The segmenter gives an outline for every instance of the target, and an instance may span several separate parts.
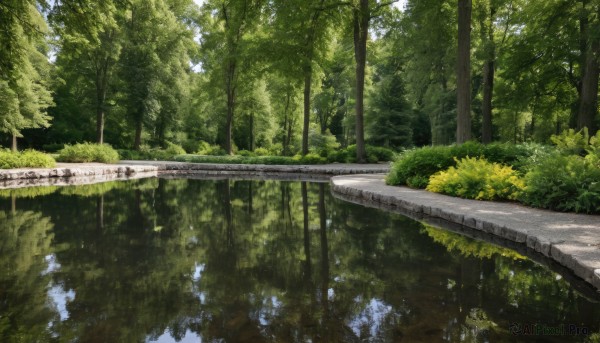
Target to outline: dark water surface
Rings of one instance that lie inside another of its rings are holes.
[[[0,342],[414,342],[439,342],[600,341],[600,307],[595,296],[581,296],[562,276],[511,251],[416,222],[401,216],[344,202],[331,197],[328,184],[269,181],[221,181],[150,179],[65,188],[33,188],[0,192]]]

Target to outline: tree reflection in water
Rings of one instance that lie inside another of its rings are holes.
[[[399,216],[334,200],[326,184],[268,181],[219,181],[151,179],[47,190],[42,188],[0,193],[0,269],[0,340],[4,342],[35,341],[121,342],[176,341],[201,337],[203,342],[342,342],[365,341],[450,342],[514,341],[509,331],[509,323],[574,324],[599,332],[600,309],[597,303],[578,294],[558,275],[509,250],[482,243]],[[544,337],[544,341],[564,342],[564,337]],[[568,337],[582,342],[585,337]]]

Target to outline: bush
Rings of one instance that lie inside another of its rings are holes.
[[[600,168],[594,164],[592,158],[585,158],[575,155],[567,156],[558,154],[554,154],[541,161],[525,175],[526,189],[520,201],[532,206],[561,211],[570,211],[588,213],[600,213]]]
[[[556,146],[560,151],[568,155],[585,155],[585,151],[589,144],[590,136],[589,138],[587,127],[582,130],[577,132],[573,129],[569,129],[564,131],[559,135],[552,135],[551,140]]]
[[[331,163],[347,163],[351,159],[346,149],[341,150],[328,152],[330,153],[327,156],[327,160]]]
[[[202,148],[198,150],[197,154],[199,155],[218,156],[222,156],[227,155],[227,153],[224,149],[217,145],[210,145],[206,142],[202,142]]]
[[[254,154],[257,156],[269,156],[270,154],[269,150],[265,148],[257,148],[254,150]]]
[[[515,170],[510,167],[495,163],[490,163],[484,159],[472,158],[464,158],[457,162],[457,166],[435,174],[430,178],[427,190],[438,193],[441,193],[464,198],[482,200],[516,200],[520,195],[524,187],[524,183]]]
[[[167,149],[153,148],[147,145],[141,145],[139,151],[135,150],[118,150],[119,155],[122,159],[137,160],[156,160],[158,161],[173,160],[175,156],[182,155],[186,154],[184,149],[179,145],[167,142]]]
[[[340,147],[340,143],[337,141],[336,136],[332,135],[328,129],[325,133],[321,133],[320,131],[311,129],[309,132],[309,149],[311,153],[316,153],[322,156],[322,157],[326,157],[330,151],[334,151]]]
[[[326,163],[325,159],[315,154],[308,154],[304,157],[297,155],[293,157],[281,156],[242,156],[238,155],[232,156],[227,155],[225,156],[188,155],[182,155],[175,158],[176,161],[196,163],[211,163],[234,164],[255,164],[278,165],[318,164]]]
[[[517,145],[505,143],[496,143],[485,145],[474,142],[468,142],[461,145],[426,147],[408,150],[400,154],[386,180],[389,185],[406,185],[417,188],[426,188],[431,175],[457,165],[455,161],[468,157],[483,158],[490,162],[510,165],[519,171],[524,172],[534,163],[548,155],[553,149],[537,144],[527,144]]]
[[[425,188],[429,181],[429,177],[437,172],[447,169],[455,164],[452,153],[451,147],[440,146],[434,147],[426,147],[418,149],[414,149],[408,150],[401,154],[398,160],[392,166],[391,170],[386,179],[386,182],[391,185],[406,185],[417,188]]]
[[[395,153],[393,150],[383,147],[366,146],[367,154],[368,156],[371,155],[375,157],[379,162],[385,162],[394,161],[395,159]]]
[[[134,150],[118,149],[117,151],[121,160],[143,160],[142,154],[138,151]]]
[[[0,169],[27,168],[50,168],[55,166],[56,162],[50,155],[40,152],[32,150],[28,150],[21,152],[12,152],[8,150],[0,149]]]
[[[167,142],[167,147],[164,152],[172,156],[181,155],[187,154],[186,153],[186,151],[179,145],[169,142]]]
[[[299,162],[299,164],[322,164],[327,163],[327,159],[315,153],[309,153],[304,156],[298,155],[294,156],[293,159],[294,160]]]
[[[239,151],[238,151],[237,155],[247,157],[253,157],[257,155],[254,152],[246,150],[241,150]]]
[[[26,150],[20,153],[20,163],[22,167],[27,168],[39,168],[37,167],[46,168],[50,168],[56,166],[56,161],[50,155],[40,152],[33,150]]]
[[[59,153],[58,160],[62,162],[70,162],[81,163],[90,162],[113,163],[119,161],[119,153],[107,144],[80,143],[73,145],[66,145]]]
[[[386,161],[392,161],[395,159],[395,155],[394,151],[386,148],[380,147],[376,147],[367,145],[365,148],[367,155],[367,163],[374,163]],[[357,153],[356,145],[350,145],[345,149],[334,152],[330,152],[327,156],[328,162],[349,163],[356,163],[357,161],[356,157]]]

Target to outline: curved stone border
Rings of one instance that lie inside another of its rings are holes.
[[[563,213],[535,209],[512,203],[499,203],[462,199],[404,187],[389,186],[385,184],[383,175],[357,175],[353,176],[339,176],[331,178],[332,192],[353,199],[359,199],[393,208],[399,208],[417,215],[438,218],[503,238],[510,241],[520,243],[548,257],[572,271],[576,275],[596,288],[600,290],[600,216]]]

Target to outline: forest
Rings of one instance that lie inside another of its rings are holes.
[[[188,153],[234,154],[240,152],[287,156],[356,145],[358,160],[364,159],[365,144],[393,149],[466,142],[550,142],[550,137],[568,128],[587,129],[593,136],[599,123],[597,111],[600,41],[599,1],[595,0],[410,0],[404,1],[364,0],[2,0],[0,8],[0,144],[7,147],[55,152],[67,144],[86,142],[107,143],[118,149],[142,150],[180,146]]]

